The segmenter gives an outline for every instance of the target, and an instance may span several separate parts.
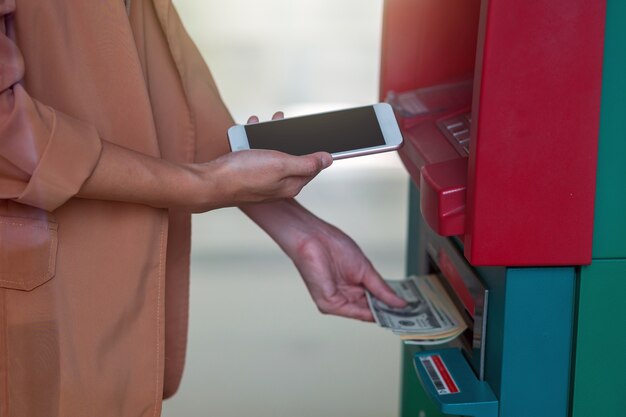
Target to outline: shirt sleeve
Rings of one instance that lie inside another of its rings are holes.
[[[156,13],[164,32],[172,58],[179,74],[181,82],[194,122],[196,134],[195,151],[195,162],[202,162],[210,161],[230,151],[227,136],[227,130],[234,122],[222,99],[211,73],[196,46],[185,29],[175,8],[170,0],[154,0]]]
[[[24,74],[24,60],[16,44],[12,39],[12,14],[15,8],[14,0],[0,1],[0,199],[9,199],[46,210],[53,211],[75,195],[93,171],[98,161],[102,146],[100,138],[94,126],[75,119],[51,108],[30,97],[21,84]]]

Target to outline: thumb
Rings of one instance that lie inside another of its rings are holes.
[[[318,153],[311,154],[309,155],[314,157],[319,160],[321,167],[322,170],[327,168],[331,166],[333,162],[333,159],[331,155],[327,152],[316,152]]]

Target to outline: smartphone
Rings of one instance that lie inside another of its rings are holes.
[[[334,159],[338,159],[382,152],[398,149],[404,141],[391,106],[385,102],[372,105],[310,115],[276,120],[245,125],[235,125],[227,131],[232,152],[249,149],[267,149],[279,151],[294,155],[303,155],[321,151],[329,152]]]

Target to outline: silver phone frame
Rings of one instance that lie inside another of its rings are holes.
[[[387,103],[377,103],[372,105],[374,109],[379,126],[385,142],[385,144],[371,147],[333,153],[330,154],[334,160],[395,150],[401,147],[403,143],[402,135],[391,106]],[[237,124],[228,129],[228,137],[231,149],[234,152],[244,150],[249,150],[250,148],[244,125]],[[294,117],[297,118],[337,112],[335,111],[330,111],[321,113]],[[285,119],[278,119],[260,123],[275,123]],[[341,109],[345,111],[350,109]]]

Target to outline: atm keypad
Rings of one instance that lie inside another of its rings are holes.
[[[458,152],[463,156],[468,156],[469,154],[470,133],[471,123],[471,116],[470,112],[465,114],[458,115],[437,121],[437,125],[444,135],[451,143]]]

